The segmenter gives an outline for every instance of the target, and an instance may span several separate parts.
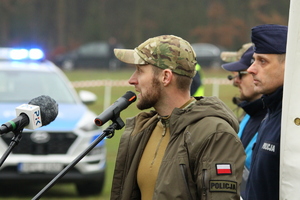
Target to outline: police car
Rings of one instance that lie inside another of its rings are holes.
[[[15,118],[16,118],[16,107],[27,103],[32,99],[41,95],[47,95],[54,99],[58,104],[59,111],[55,120],[48,125],[33,130],[23,129],[22,138],[19,143],[8,156],[0,168],[0,184],[19,183],[24,183],[28,185],[40,183],[45,185],[49,182],[89,146],[102,132],[94,123],[96,115],[88,109],[85,103],[90,103],[96,101],[96,96],[86,91],[76,92],[67,78],[62,71],[51,62],[43,59],[43,52],[38,49],[22,49],[0,48],[0,124],[3,124]],[[59,183],[66,182],[75,184],[77,191],[80,195],[89,195],[101,193],[104,183],[106,164],[106,152],[105,141],[103,140],[94,148],[78,163],[67,173],[59,181]],[[11,133],[2,134],[0,138],[0,156],[2,157],[4,153],[8,148],[15,133]]]

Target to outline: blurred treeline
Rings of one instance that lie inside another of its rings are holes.
[[[46,50],[48,56],[66,51],[91,41],[107,40],[112,35],[126,47],[132,48],[151,37],[163,34],[173,34],[182,37],[192,43],[201,42],[211,43],[222,46],[228,49],[238,49],[242,44],[250,41],[250,28],[260,24],[271,23],[287,25],[290,0],[0,0],[0,46],[24,45],[39,46]]]

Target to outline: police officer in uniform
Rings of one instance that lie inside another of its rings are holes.
[[[279,200],[279,194],[280,150],[281,119],[284,76],[287,36],[288,26],[269,24],[265,25],[260,25],[253,28],[251,38],[254,45],[253,63],[246,71],[253,76],[253,80],[255,87],[255,91],[262,93],[262,100],[268,111],[265,119],[263,120],[258,132],[257,140],[252,155],[251,169],[246,187],[246,191],[244,200]]]

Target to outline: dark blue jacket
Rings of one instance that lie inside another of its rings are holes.
[[[279,174],[280,152],[280,141],[281,123],[282,105],[283,87],[279,87],[275,92],[270,95],[263,95],[262,99],[265,105],[269,109],[265,119],[262,123],[258,131],[258,135],[256,143],[253,150],[252,157],[251,169],[248,180],[246,188],[246,195],[244,200],[279,200]]]
[[[257,132],[260,126],[261,122],[264,118],[266,116],[267,110],[265,106],[264,107],[263,102],[260,98],[256,100],[251,102],[244,101],[238,104],[245,112],[246,114],[242,120],[240,124],[240,129],[238,133],[238,135],[240,138],[245,149],[246,154],[246,158],[245,165],[249,171],[250,167],[253,144],[255,145]]]

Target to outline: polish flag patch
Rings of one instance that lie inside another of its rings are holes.
[[[216,164],[216,171],[217,175],[228,175],[232,174],[231,164]]]

